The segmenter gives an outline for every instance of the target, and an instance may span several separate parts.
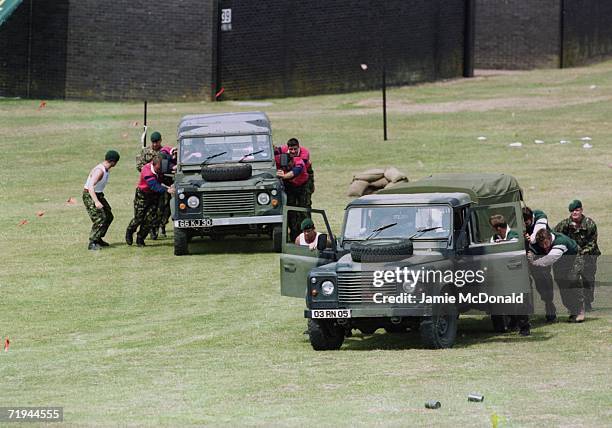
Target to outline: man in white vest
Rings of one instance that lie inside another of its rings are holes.
[[[83,201],[89,216],[93,224],[90,232],[88,250],[98,250],[102,247],[110,246],[102,239],[105,235],[114,218],[111,208],[104,195],[104,190],[109,178],[110,170],[118,163],[120,156],[118,152],[114,150],[109,150],[106,154],[103,162],[95,166],[90,172],[83,190]]]

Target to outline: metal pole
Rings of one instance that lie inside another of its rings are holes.
[[[384,62],[383,61],[382,74],[382,86],[383,116],[384,137],[384,141],[387,141],[387,123],[386,100],[386,67]]]
[[[216,2],[217,6],[216,27],[216,77],[215,75],[216,85],[215,89],[213,92],[213,101],[219,101],[219,96],[216,96],[221,89],[222,81],[222,35],[221,27],[222,9],[222,2],[223,1],[219,0]]]
[[[34,1],[30,0],[29,5],[29,14],[28,37],[28,43],[27,66],[27,81],[26,94],[26,98],[30,99],[31,79],[31,65],[32,43],[32,31],[33,9],[33,2]]]
[[[463,77],[474,77],[474,66],[475,44],[475,12],[476,4],[475,0],[465,0],[465,7],[464,34]]]
[[[565,26],[564,20],[565,12],[565,0],[560,0],[560,19],[559,38],[560,42],[559,43],[559,68],[563,69],[565,64],[564,63],[564,42],[565,36],[564,38]]]

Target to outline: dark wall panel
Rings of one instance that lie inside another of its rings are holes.
[[[612,55],[612,0],[565,0],[563,66],[568,67],[586,64]]]
[[[224,98],[229,99],[320,94],[376,88],[380,86],[383,60],[386,64],[388,84],[403,84],[461,75],[463,42],[464,0],[335,0],[270,0],[263,2],[244,0],[221,0],[222,8],[232,8],[232,30],[221,33],[220,67],[220,81],[225,90]],[[361,70],[360,64],[367,64],[368,71]]]
[[[28,54],[28,34],[30,10],[29,4],[27,2],[20,5],[0,28],[0,96],[10,97],[14,97],[18,96],[25,97],[27,92]]]
[[[71,0],[68,39],[68,63],[66,85],[66,96],[70,98],[121,99],[149,99],[154,100],[177,99],[208,99],[211,93],[213,50],[214,0],[119,0],[112,2],[101,2],[97,0]]]
[[[560,0],[476,0],[476,24],[475,68],[513,69],[527,69],[541,67],[559,67],[560,39]]]
[[[56,0],[52,1],[38,0],[25,0],[9,18],[5,24],[0,28],[0,95],[40,98],[60,98],[64,96],[64,87],[66,71],[66,42],[68,18],[68,0]]]

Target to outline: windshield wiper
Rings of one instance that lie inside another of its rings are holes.
[[[247,157],[256,155],[261,153],[265,151],[266,150],[262,149],[257,151],[249,153],[243,156],[238,162],[239,163],[243,162]]]
[[[377,228],[372,231],[371,234],[364,240],[368,240],[372,238],[382,231],[386,229],[394,226],[398,224],[399,223],[395,222],[393,223],[387,224]]]
[[[223,155],[228,153],[227,152],[226,150],[225,152],[221,152],[214,155],[209,156],[201,163],[201,167],[202,166],[206,165],[207,162],[212,159]]]
[[[413,234],[408,238],[410,240],[416,237],[418,235],[427,232],[442,228],[441,226],[437,226],[435,227],[431,227],[423,229],[419,229]]]

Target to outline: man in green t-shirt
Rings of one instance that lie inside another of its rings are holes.
[[[582,284],[578,278],[581,272],[580,259],[577,259],[580,249],[575,241],[561,233],[552,233],[546,229],[542,229],[536,233],[536,243],[530,247],[528,254],[529,261],[532,266],[541,267],[545,267],[552,266],[555,280],[559,287],[563,303],[570,313],[568,322],[583,322],[585,318]]]
[[[490,242],[495,243],[500,243],[510,241],[518,241],[520,235],[509,227],[504,216],[500,214],[495,214],[489,217],[489,221],[491,226],[494,231],[494,235],[491,237]],[[530,332],[529,315],[519,315],[511,314],[508,326],[510,330],[517,328],[519,329],[519,334],[523,336],[529,336]]]
[[[491,238],[491,242],[497,242],[515,240],[519,240],[519,234],[515,231],[510,228],[507,223],[503,215],[499,214],[495,214],[490,217],[489,221],[491,226],[495,232]]]

